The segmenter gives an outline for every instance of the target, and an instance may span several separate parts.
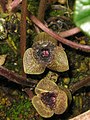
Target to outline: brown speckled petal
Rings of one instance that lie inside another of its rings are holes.
[[[37,44],[37,42],[41,44],[44,42],[50,42],[54,45],[57,45],[57,40],[52,37],[46,33],[44,32],[39,33],[36,37],[35,36],[34,43],[36,42]]]
[[[67,56],[64,50],[61,46],[56,46],[58,47],[54,48],[53,55],[54,53],[54,57],[52,61],[47,67],[52,70],[56,71],[61,72],[67,71],[69,68]]]
[[[61,114],[65,112],[68,106],[68,98],[65,92],[61,90],[60,89],[60,93],[59,91],[57,98],[56,99],[56,104],[55,111],[54,109],[55,114]]]
[[[35,89],[35,93],[38,94],[40,94],[44,92],[52,92],[52,91],[56,93],[58,93],[59,89],[59,88],[55,82],[44,78],[44,79],[41,80],[37,85]]]
[[[33,50],[34,49],[30,48],[26,50],[24,54],[23,61],[24,72],[28,74],[40,74],[44,72],[45,68],[45,66],[43,66],[43,65],[38,63],[38,61],[34,58],[33,54]]]
[[[52,110],[48,107],[44,105],[42,101],[41,101],[39,96],[34,96],[32,99],[32,103],[34,107],[41,116],[45,118],[49,118],[49,117],[53,116],[54,113],[53,110]]]

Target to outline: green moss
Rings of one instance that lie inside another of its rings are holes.
[[[28,118],[28,115],[32,113],[30,111],[32,107],[31,101],[30,103],[29,99],[23,99],[25,98],[21,99],[18,101],[14,101],[12,105],[6,113],[6,116],[13,119],[18,120],[20,119],[20,114],[21,116],[22,114],[23,118]]]
[[[33,12],[31,13],[37,14],[38,7],[39,5],[39,1],[35,0],[28,0],[28,10],[31,11]]]

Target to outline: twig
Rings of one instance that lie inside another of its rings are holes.
[[[90,52],[90,46],[86,45],[84,45],[78,44],[67,39],[63,38],[55,33],[51,30],[48,28],[43,24],[33,15],[32,15],[29,11],[30,15],[29,14],[30,18],[32,21],[34,23],[40,28],[56,39],[62,43],[67,45],[73,48],[82,50],[83,51]],[[11,6],[11,10],[10,8],[11,11],[14,7],[15,6]],[[19,1],[20,4],[21,0],[15,0],[18,1]],[[14,2],[14,1],[13,0],[13,2]],[[17,3],[18,3],[19,2],[17,2]],[[17,5],[18,7],[18,4]]]
[[[46,9],[47,0],[40,0],[40,2],[38,12],[38,19],[42,22],[44,22],[45,11]]]
[[[78,82],[77,82],[69,87],[69,91],[70,90],[72,94],[74,93],[81,88],[85,86],[90,86],[90,76],[87,77],[83,79]]]
[[[14,0],[12,3],[7,6],[8,11],[11,11],[15,8],[22,2],[22,0]],[[23,0],[24,1],[24,0]]]
[[[22,2],[21,11],[21,17],[20,30],[20,50],[21,58],[23,58],[24,53],[26,49],[26,23],[27,9],[27,0],[23,0]],[[22,66],[22,74],[25,78],[26,77],[26,73],[25,75],[24,71]],[[22,65],[23,67],[23,62]]]
[[[15,73],[10,70],[9,70],[6,68],[2,66],[0,66],[0,75],[6,78],[10,81],[14,82],[23,86],[28,86],[32,88],[34,87],[34,86],[37,82],[31,79],[31,80],[26,79],[26,78],[21,76],[16,73]],[[2,80],[1,78],[0,81]]]
[[[40,21],[44,23],[44,19],[46,7],[47,0],[40,0],[38,12],[38,15],[37,16]],[[35,25],[34,26],[37,33],[40,33],[40,29]]]
[[[21,90],[25,92],[26,92],[29,97],[29,98],[31,101],[34,95],[30,88],[25,88]]]
[[[6,10],[6,0],[0,0],[0,3],[2,7],[3,12],[6,12],[7,8]]]
[[[26,23],[27,9],[27,0],[23,0],[22,2],[21,13],[21,17],[20,30],[20,36],[21,34],[20,39],[20,47],[21,51],[20,49],[21,53],[21,57],[23,57],[23,55],[26,49]]]
[[[78,33],[81,31],[78,27],[75,27],[70,29],[59,33],[61,37],[68,37]],[[47,19],[47,22],[50,23],[58,20],[62,20],[63,19],[65,21],[69,22],[70,20],[70,19],[64,16],[58,16],[56,17],[51,17]]]
[[[50,35],[62,43],[67,45],[73,48],[82,50],[83,51],[90,52],[90,46],[86,45],[82,45],[71,41],[62,37],[55,33],[44,25],[44,24],[39,21],[35,16],[30,13],[30,15],[29,15],[31,20],[33,20],[31,21],[37,25],[37,26]]]
[[[63,37],[67,37],[71,36],[80,32],[80,29],[77,27],[73,28],[72,29],[61,32],[60,31],[60,36]]]

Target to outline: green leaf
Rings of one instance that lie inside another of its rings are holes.
[[[76,25],[77,26],[84,32],[88,35],[90,36],[90,0],[76,0],[74,14],[74,21]]]

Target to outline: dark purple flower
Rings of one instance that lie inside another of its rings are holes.
[[[28,74],[40,74],[44,72],[46,67],[50,69],[55,71],[62,72],[67,71],[69,69],[68,60],[65,52],[62,46],[60,45],[61,46],[57,46],[57,40],[56,40],[47,34],[48,33],[43,32],[41,33],[40,33],[35,37],[34,42],[32,46],[32,48],[28,48],[24,54],[23,60],[24,72]]]

